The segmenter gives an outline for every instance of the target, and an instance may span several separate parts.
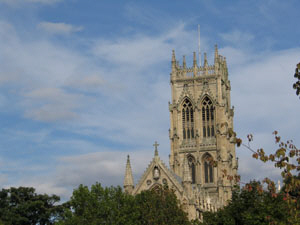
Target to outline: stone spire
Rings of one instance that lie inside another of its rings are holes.
[[[172,68],[172,72],[176,70],[176,63],[177,65],[175,54],[175,50],[172,50],[172,58],[171,62]]]
[[[207,75],[208,73],[208,68],[207,55],[208,54],[204,53],[204,74]]]
[[[130,158],[128,154],[127,159],[127,161],[125,174],[124,181],[124,189],[126,193],[131,194],[133,190],[134,186],[133,178],[132,173],[130,162]]]
[[[193,52],[193,76],[195,77],[197,74],[198,69],[197,68],[197,61],[196,52]]]
[[[207,68],[208,66],[207,58],[207,54],[205,52],[204,55],[204,68]]]
[[[185,70],[186,66],[186,59],[184,54],[183,59],[183,67]]]
[[[173,48],[172,53],[172,62],[176,63],[175,50]]]
[[[217,65],[219,57],[218,52],[218,47],[219,46],[215,45],[215,52],[214,61],[215,65]]]
[[[197,67],[197,61],[196,52],[193,52],[193,67]]]

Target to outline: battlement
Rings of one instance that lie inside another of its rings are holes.
[[[172,66],[171,79],[183,78],[186,79],[191,78],[204,77],[213,75],[216,76],[218,75],[223,76],[226,78],[228,77],[228,71],[227,67],[226,58],[218,54],[218,49],[216,44],[215,49],[214,65],[209,65],[207,60],[207,56],[205,52],[204,55],[204,62],[203,66],[198,66],[195,51],[193,54],[193,66],[191,67],[187,67],[186,64],[185,56],[183,56],[183,60],[182,65],[179,65],[179,61],[176,61],[175,52],[173,49],[172,54],[172,62],[171,60]]]

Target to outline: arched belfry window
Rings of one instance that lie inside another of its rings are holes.
[[[182,106],[182,119],[183,135],[183,139],[190,139],[194,138],[194,114],[193,107],[191,103],[188,99],[185,99]]]
[[[208,154],[206,154],[203,159],[204,163],[203,162],[204,168],[204,179],[205,183],[213,183],[213,160],[212,156],[211,156]]]
[[[187,157],[190,170],[192,180],[192,184],[195,184],[196,182],[196,167],[195,158],[191,155],[190,155]]]
[[[214,121],[215,116],[214,115],[214,107],[211,100],[206,96],[203,101],[202,104],[202,115],[203,133],[203,137],[213,137],[215,136]]]

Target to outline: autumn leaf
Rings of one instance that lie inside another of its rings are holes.
[[[258,153],[255,153],[251,156],[254,158],[258,159]]]

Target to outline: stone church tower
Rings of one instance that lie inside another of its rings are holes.
[[[216,45],[213,65],[208,65],[206,53],[204,55],[204,62],[203,66],[198,66],[196,56],[194,52],[193,67],[187,67],[184,56],[181,67],[177,61],[173,50],[171,63],[172,67],[170,78],[172,96],[172,100],[169,104],[170,118],[170,127],[169,134],[171,145],[171,152],[169,160],[170,169],[165,166],[158,156],[157,143],[155,143],[155,155],[152,161],[144,173],[138,184],[134,188],[130,162],[128,156],[124,184],[124,188],[127,193],[132,194],[136,194],[144,190],[152,189],[158,186],[167,185],[172,188],[188,213],[190,219],[201,218],[202,211],[213,211],[225,205],[227,201],[231,198],[232,188],[235,184],[233,180],[227,178],[227,176],[235,176],[237,173],[238,164],[235,153],[234,137],[233,132],[233,117],[234,113],[230,100],[230,92],[231,88],[228,76],[228,71],[225,58],[218,54],[218,50]]]
[[[206,53],[204,55],[204,63],[203,67],[198,67],[196,59],[196,53],[194,52],[193,66],[187,69],[185,58],[183,56],[183,62],[181,67],[176,60],[174,50],[172,56],[171,88],[172,94],[172,101],[169,105],[171,123],[170,128],[171,153],[170,156],[170,167],[178,176],[182,177],[184,172],[184,159],[187,158],[193,186],[195,188],[205,192],[213,199],[225,202],[231,198],[231,190],[233,185],[231,181],[223,178],[225,169],[227,175],[237,175],[237,162],[235,152],[235,146],[232,139],[229,136],[229,130],[233,131],[233,108],[231,108],[230,95],[231,86],[228,77],[228,71],[226,63],[226,58],[219,55],[217,46],[215,46],[214,65],[208,65]]]

